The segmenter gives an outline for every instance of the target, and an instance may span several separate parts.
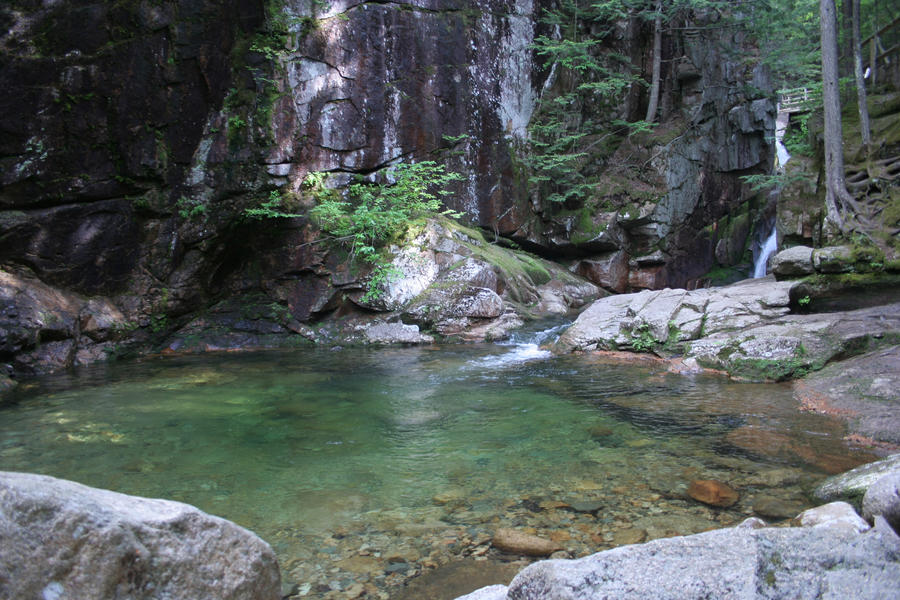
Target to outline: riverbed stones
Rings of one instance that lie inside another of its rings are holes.
[[[501,528],[496,531],[492,540],[492,545],[502,551],[513,554],[517,554],[529,556],[548,556],[554,552],[563,548],[557,543],[548,539],[513,529],[507,528]]]
[[[688,487],[688,495],[692,498],[702,503],[717,507],[728,507],[734,505],[740,497],[738,492],[726,484],[713,480],[693,480]]]
[[[900,395],[897,391],[900,387],[900,345],[892,345],[829,365],[820,371],[813,373],[794,383],[794,394],[804,410],[837,417],[847,421],[850,435],[850,442],[858,445],[875,447],[879,452],[895,452],[900,450]]]
[[[862,501],[862,516],[868,520],[872,520],[877,516],[883,517],[896,531],[900,531],[900,471],[895,471],[880,478],[867,489]]]
[[[109,598],[162,598],[192,600],[211,597],[226,600],[278,600],[281,592],[279,568],[271,547],[251,532],[225,520],[204,513],[191,506],[173,501],[134,497],[41,475],[0,471],[0,579],[0,598],[78,598],[82,600],[101,600]]]
[[[818,599],[837,600],[850,597],[869,600],[878,600],[896,596],[896,583],[900,578],[900,539],[880,517],[874,528],[863,533],[826,528],[731,528],[617,548],[574,560],[540,561],[526,568],[515,577],[505,591],[495,587],[483,596],[471,595],[464,598],[483,598],[493,600],[591,600],[597,598],[615,598],[691,600],[702,597],[748,599],[776,598],[809,600]]]
[[[787,502],[779,498],[771,496],[759,496],[754,500],[752,509],[755,514],[771,519],[781,520],[793,518],[801,512],[804,507],[800,504],[793,502]]]

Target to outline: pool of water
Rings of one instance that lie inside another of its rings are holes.
[[[368,349],[309,350],[153,358],[86,369],[25,385],[12,402],[0,408],[0,469],[43,473],[125,493],[184,501],[253,529],[276,548],[285,578],[298,584],[297,593],[311,597],[338,597],[357,584],[375,598],[417,574],[464,555],[481,560],[497,558],[487,542],[497,526],[521,527],[555,539],[574,557],[628,541],[695,532],[740,521],[763,496],[794,506],[806,506],[805,489],[829,473],[872,458],[846,448],[838,422],[798,411],[789,386],[734,383],[722,377],[674,375],[657,363],[611,361],[596,355],[553,357],[537,346],[539,338],[510,344]],[[707,508],[683,496],[691,479],[721,479],[740,489],[742,501],[728,510]]]

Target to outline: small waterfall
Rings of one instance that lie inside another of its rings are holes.
[[[568,320],[550,327],[534,331],[517,331],[507,340],[495,344],[507,350],[502,353],[469,361],[468,365],[480,368],[501,368],[536,360],[541,360],[551,357],[552,353],[548,350],[542,349],[541,345],[554,342],[572,322]]]
[[[753,277],[758,278],[765,277],[767,273],[767,262],[770,256],[774,253],[777,248],[777,234],[776,229],[774,226],[770,233],[762,245],[754,263],[754,268]]]

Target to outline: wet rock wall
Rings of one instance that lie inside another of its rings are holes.
[[[448,203],[468,220],[540,254],[573,261],[572,269],[614,292],[682,284],[708,270],[721,236],[715,225],[747,209],[749,196],[737,176],[767,169],[769,109],[763,73],[720,53],[722,47],[743,42],[726,31],[699,27],[667,36],[662,106],[669,139],[654,138],[624,158],[650,174],[625,180],[624,192],[605,208],[547,206],[529,187],[519,159],[526,147],[527,127],[552,69],[531,52],[543,2],[531,0],[415,0],[390,2],[240,1],[224,5],[207,0],[123,0],[115,2],[12,0],[0,9],[0,267],[18,282],[36,281],[59,293],[106,300],[117,310],[116,338],[146,343],[185,324],[208,308],[257,303],[276,321],[306,323],[355,309],[343,292],[359,289],[361,276],[343,254],[317,242],[317,233],[305,218],[253,221],[243,214],[275,193],[295,194],[292,209],[302,215],[310,204],[301,191],[308,172],[328,169],[346,182],[355,174],[374,177],[393,160],[437,160],[466,175]],[[644,73],[649,70],[648,27],[631,23],[612,36],[609,49],[624,48]],[[28,370],[39,369],[41,337],[67,338],[34,326],[0,360],[14,365],[20,352],[29,352]],[[0,329],[20,327],[18,300],[5,300],[0,309]],[[638,115],[647,99],[637,90],[619,110]],[[628,194],[629,184],[653,179],[652,195]],[[747,228],[730,227],[728,244],[740,247]],[[103,353],[78,346],[63,363]]]

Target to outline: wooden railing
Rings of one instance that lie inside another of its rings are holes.
[[[894,85],[900,85],[897,79],[900,74],[898,67],[900,60],[900,15],[861,42],[861,45],[865,62],[867,56],[869,72],[867,80],[869,85],[875,85],[880,82],[894,79]]]
[[[791,113],[806,112],[810,110],[816,105],[821,102],[821,90],[805,88],[795,88],[791,89],[778,90],[778,111],[781,112]]]

